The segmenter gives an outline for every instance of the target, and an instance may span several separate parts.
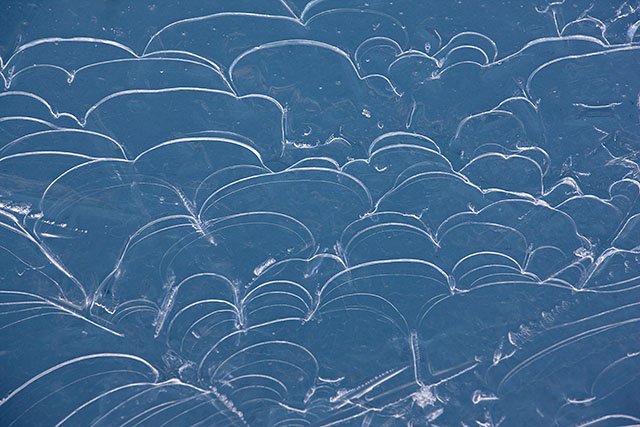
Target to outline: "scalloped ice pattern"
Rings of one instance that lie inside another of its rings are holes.
[[[620,427],[640,424],[640,3],[636,0],[260,0],[79,2],[6,0],[0,8],[0,424],[4,426],[446,426],[475,427],[545,426]]]

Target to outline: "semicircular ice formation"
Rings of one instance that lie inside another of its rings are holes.
[[[73,2],[66,0],[26,2],[12,0],[2,3],[0,64],[0,425],[9,427],[32,426],[572,426],[613,427],[640,425],[640,5],[639,1],[341,0],[288,0]]]

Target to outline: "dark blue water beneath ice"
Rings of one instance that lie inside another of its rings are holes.
[[[387,0],[43,1],[4,0],[0,7],[0,426],[458,426],[462,427],[559,426],[618,427],[640,425],[640,4],[637,0]]]

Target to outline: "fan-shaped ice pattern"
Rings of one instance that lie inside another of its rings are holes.
[[[0,318],[0,425],[5,426],[207,426],[230,425],[269,426],[627,426],[640,424],[640,83],[640,2],[619,0],[603,1],[232,0],[205,2],[26,2],[9,0],[0,7]]]

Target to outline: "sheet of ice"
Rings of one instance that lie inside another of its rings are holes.
[[[636,0],[457,0],[263,0],[76,2],[6,0],[0,7],[0,426],[331,426],[571,426],[616,427],[640,424],[640,3]]]

